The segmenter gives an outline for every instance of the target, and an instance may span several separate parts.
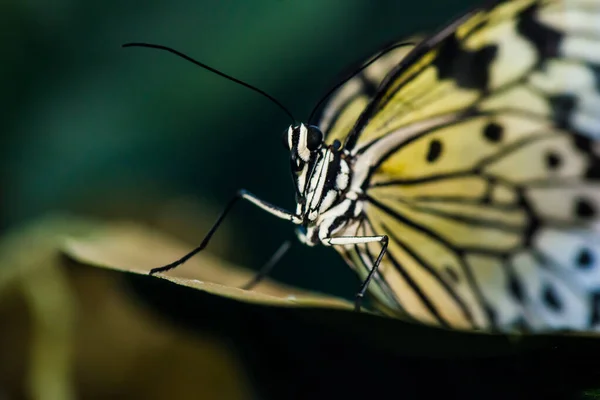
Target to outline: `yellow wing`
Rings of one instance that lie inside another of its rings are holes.
[[[354,173],[370,176],[363,192],[367,204],[363,215],[345,235],[389,235],[390,243],[371,292],[385,311],[397,315],[407,315],[423,322],[457,328],[543,331],[552,329],[595,330],[600,329],[600,236],[598,214],[600,207],[600,159],[597,153],[600,130],[600,0],[505,0],[477,9],[421,43],[390,71],[371,101],[360,103],[364,107],[350,130],[347,123],[333,136],[345,138],[344,145],[355,156]],[[339,250],[362,276],[371,268],[381,246],[369,244]]]
[[[473,108],[486,109],[502,106],[519,106],[519,102],[528,102],[529,111],[540,116],[571,120],[565,122],[576,123],[578,128],[594,135],[600,135],[600,128],[593,117],[594,104],[591,99],[574,110],[568,110],[569,104],[559,103],[564,98],[554,99],[558,95],[584,95],[588,92],[596,92],[598,70],[594,68],[600,61],[599,4],[597,0],[504,0],[473,11],[423,42],[398,64],[386,78],[382,87],[364,111],[346,139],[346,148],[360,147],[402,126],[442,114],[465,111]]]

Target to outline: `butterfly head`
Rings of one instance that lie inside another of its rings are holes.
[[[348,189],[350,181],[350,169],[345,155],[338,140],[329,145],[325,143],[323,134],[318,127],[304,124],[290,127],[284,136],[284,142],[290,153],[291,168],[296,190],[297,209],[296,214],[302,218],[305,227],[318,223],[319,216],[329,210],[338,203]]]

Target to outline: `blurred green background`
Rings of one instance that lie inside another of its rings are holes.
[[[292,209],[294,205],[286,151],[282,150],[280,137],[290,121],[279,109],[255,93],[164,52],[147,49],[121,49],[122,42],[145,41],[171,46],[270,93],[284,103],[299,120],[305,120],[314,105],[347,67],[374,53],[382,45],[418,32],[431,32],[477,3],[473,0],[415,1],[383,0],[198,0],[127,2],[111,0],[98,3],[73,0],[39,1],[4,1],[0,3],[2,58],[0,77],[2,90],[0,159],[1,181],[1,227],[5,229],[53,210],[69,210],[106,216],[144,220],[165,229],[195,245],[230,197],[239,187],[247,189],[273,203]],[[282,237],[293,237],[293,227],[247,205],[241,205],[230,217],[210,250],[244,266],[258,268],[278,246]],[[353,274],[331,248],[306,249],[299,244],[273,274],[273,278],[351,298],[358,284]]]

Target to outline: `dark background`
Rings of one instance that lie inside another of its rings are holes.
[[[377,51],[381,45],[416,33],[433,31],[471,7],[476,1],[322,0],[197,0],[129,2],[110,0],[99,3],[70,0],[49,1],[1,1],[0,6],[2,61],[0,68],[1,107],[0,172],[0,228],[5,229],[55,210],[145,221],[194,244],[199,241],[224,204],[238,188],[245,188],[271,202],[293,210],[293,195],[286,152],[281,148],[281,134],[289,124],[287,116],[261,96],[171,55],[156,50],[119,48],[124,42],[143,41],[171,46],[270,93],[290,108],[298,120],[306,120],[313,106],[348,66]],[[293,227],[244,204],[227,221],[211,250],[234,262],[256,268],[268,258],[285,235],[293,237]],[[332,249],[308,249],[298,245],[273,277],[287,282],[350,297],[357,288],[356,278]]]

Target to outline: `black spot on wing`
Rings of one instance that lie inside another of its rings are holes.
[[[581,248],[579,252],[576,257],[575,263],[577,267],[583,270],[590,269],[594,264],[594,256],[590,249],[586,248]]]
[[[589,200],[585,198],[579,198],[575,200],[574,208],[574,212],[577,217],[582,218],[590,218],[596,216],[596,210],[594,204]]]
[[[483,133],[484,137],[489,141],[495,143],[501,141],[503,137],[504,131],[503,127],[497,123],[491,122],[485,126]]]
[[[531,42],[538,52],[540,64],[549,58],[557,57],[560,43],[563,36],[560,32],[552,28],[541,23],[538,19],[539,2],[536,2],[522,12],[519,16],[517,24],[517,31]]]
[[[560,311],[562,308],[562,303],[560,298],[553,287],[548,285],[543,289],[542,298],[543,302],[551,309],[554,311]]]
[[[437,139],[433,139],[430,143],[430,144],[427,155],[426,156],[426,160],[430,163],[431,163],[437,160],[440,156],[442,152],[442,143]]]
[[[483,90],[487,89],[489,84],[490,66],[494,60],[497,52],[497,46],[490,45],[474,51],[462,49],[459,41],[455,35],[450,35],[440,46],[438,56],[433,65],[438,69],[438,75],[440,79],[453,79],[459,87],[470,89],[476,89]]]
[[[549,170],[555,170],[559,168],[562,161],[562,160],[559,154],[553,151],[549,151],[545,156],[546,167],[547,166]]]

